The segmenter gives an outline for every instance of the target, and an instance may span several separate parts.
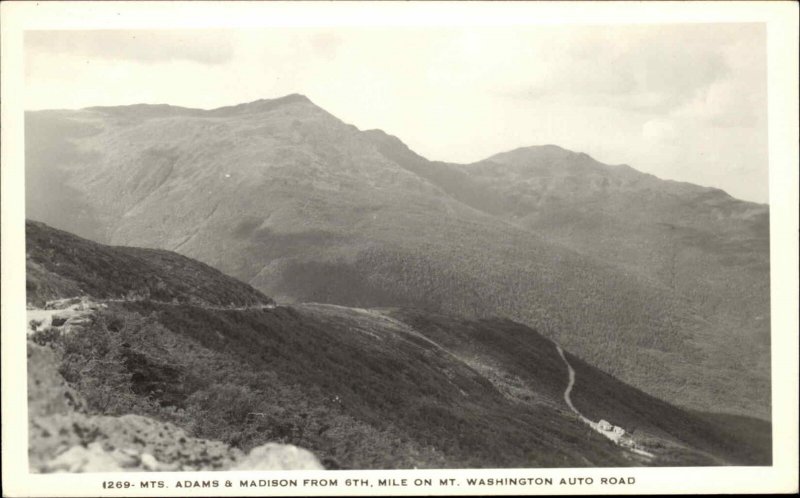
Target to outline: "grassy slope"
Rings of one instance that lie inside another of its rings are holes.
[[[424,312],[398,309],[366,310],[320,305],[243,310],[210,309],[196,303],[215,303],[217,293],[243,292],[248,286],[221,278],[216,271],[162,251],[163,257],[183,264],[158,268],[167,283],[183,274],[187,266],[206,270],[192,273],[198,291],[175,288],[177,305],[144,300],[110,304],[88,329],[61,343],[66,360],[60,369],[67,379],[77,385],[93,408],[109,414],[142,413],[178,423],[199,437],[218,439],[246,449],[268,441],[290,442],[313,450],[331,467],[521,467],[637,464],[604,439],[588,430],[567,411],[560,398],[566,382],[566,370],[551,342],[526,326],[506,320],[465,320]],[[659,464],[672,465],[738,461],[735,451],[747,451],[722,445],[718,439],[728,437],[724,430],[711,431],[704,415],[691,414],[655,400],[574,359],[579,366],[579,379],[588,380],[589,391],[606,390],[623,393],[615,400],[621,412],[638,414],[638,418],[609,417],[650,429],[656,439],[672,446],[682,439],[687,447],[666,454]],[[97,257],[126,262],[126,268],[146,275],[152,263],[145,258],[128,259],[129,249],[99,245],[37,224],[30,224],[28,249],[60,284],[88,274],[98,290],[138,281],[109,274],[111,266],[97,266]],[[661,415],[674,416],[700,430],[685,435]],[[592,399],[592,405],[602,409],[608,405]],[[48,264],[48,256],[62,264]]]
[[[575,407],[586,416],[594,420],[605,419],[643,436],[669,434],[674,438],[673,445],[666,445],[664,451],[674,451],[686,457],[685,449],[701,450],[734,464],[751,465],[769,465],[772,460],[771,424],[755,418],[730,416],[682,410],[627,385],[620,385],[617,380],[574,356],[567,354],[568,359],[576,372],[576,381],[572,396]],[[710,463],[699,460],[696,464],[701,465]]]
[[[420,338],[381,323],[380,318],[353,313],[333,313],[317,310],[286,308],[265,312],[219,312],[191,308],[159,307],[156,320],[167,329],[190,338],[206,349],[227,354],[245,364],[249,372],[256,375],[249,387],[257,400],[269,391],[259,375],[267,382],[274,382],[265,372],[273,372],[279,381],[290,386],[291,396],[318,418],[325,404],[334,406],[333,410],[381,433],[388,431],[421,448],[434,448],[443,460],[439,465],[458,467],[531,467],[569,465],[625,465],[626,461],[616,450],[590,434],[576,421],[562,411],[546,405],[509,401],[482,375]],[[305,430],[304,446],[323,452],[324,457],[337,456],[326,453],[325,443],[316,439],[313,431]],[[396,450],[390,450],[371,465],[386,466]],[[176,351],[176,355],[192,368],[192,355]],[[140,312],[152,312],[153,308],[144,304],[130,307]],[[281,407],[291,412],[294,404],[272,399]],[[268,404],[253,411],[270,411],[276,408]],[[353,466],[350,457],[339,461],[340,465]],[[309,421],[323,432],[321,420]],[[422,465],[431,466],[437,463],[423,460]],[[539,353],[548,356],[550,348]],[[345,443],[336,440],[334,448]]]
[[[729,416],[682,410],[619,381],[568,352],[568,358],[576,373],[576,383],[572,392],[572,399],[579,411],[594,421],[604,419],[623,427],[646,440],[651,436],[663,440],[655,445],[664,451],[663,458],[675,458],[677,462],[704,465],[722,461],[741,464],[766,464],[771,461],[770,424],[754,418]],[[486,362],[503,365],[507,376],[559,399],[566,384],[567,368],[558,356],[541,354],[554,346],[532,331],[513,322],[483,321],[474,322],[462,321],[445,316],[408,310],[397,310],[390,314],[414,326],[419,331],[465,356],[479,355]]]

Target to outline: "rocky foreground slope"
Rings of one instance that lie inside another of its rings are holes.
[[[469,166],[430,161],[417,155],[397,139],[379,131],[365,132],[338,120],[305,97],[292,95],[209,111],[168,106],[143,105],[34,112],[26,114],[26,195],[28,216],[100,242],[173,250],[211,265],[284,302],[322,302],[366,308],[401,305],[472,318],[504,316],[533,327],[618,378],[678,405],[700,410],[715,410],[770,419],[768,207],[732,199],[720,190],[660,180],[627,167],[604,165],[587,156],[551,146],[525,148],[496,155]]]
[[[526,326],[504,319],[468,320],[422,310],[394,308],[368,309],[322,304],[275,306],[268,298],[234,280],[221,279],[214,269],[193,264],[181,256],[147,252],[129,263],[146,267],[169,256],[175,274],[161,276],[166,286],[189,267],[195,280],[213,279],[215,292],[231,300],[223,307],[211,296],[174,295],[171,301],[154,300],[148,286],[132,293],[119,292],[119,279],[96,266],[98,253],[114,260],[133,251],[93,243],[39,223],[27,223],[30,313],[39,317],[29,330],[31,465],[39,471],[92,470],[98,461],[127,468],[231,468],[262,460],[275,451],[306,454],[298,450],[263,445],[288,444],[309,450],[326,468],[497,467],[765,464],[771,462],[769,424],[745,418],[735,420],[683,410],[630,387],[567,352],[563,359],[554,343]],[[621,447],[586,425],[563,400],[570,377],[565,358],[576,373],[570,399],[583,415],[594,421],[605,420],[625,429],[633,445]],[[42,289],[81,288],[75,275],[91,276],[92,290],[80,298],[37,306]]]
[[[175,424],[136,414],[116,416],[93,414],[80,394],[66,383],[56,367],[62,362],[57,352],[50,348],[28,341],[28,358],[29,464],[32,472],[94,472],[155,471],[323,469],[314,454],[294,446],[270,443],[254,448],[247,454],[225,443],[192,437]]]

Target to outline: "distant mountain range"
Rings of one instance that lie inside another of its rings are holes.
[[[34,323],[27,350],[37,396],[30,405],[31,460],[46,468],[54,466],[55,451],[64,444],[89,445],[95,471],[130,460],[86,427],[111,431],[116,442],[151,452],[149,467],[186,466],[211,469],[238,464],[245,452],[266,442],[290,443],[310,450],[329,468],[523,467],[766,464],[771,462],[770,424],[756,419],[697,412],[678,408],[625,384],[567,352],[561,358],[556,344],[530,328],[503,318],[472,320],[411,308],[362,309],[323,304],[277,305],[264,294],[203,264],[167,251],[104,246],[33,221],[26,224],[28,300],[35,313],[52,313],[52,323]],[[624,428],[627,445],[616,445],[585,423],[566,404],[568,392],[576,408],[593,422],[605,420]],[[59,308],[75,301],[82,298],[82,322],[70,331],[54,329]],[[168,435],[182,432],[188,437],[170,440]],[[569,383],[568,369],[573,369],[575,383]],[[51,390],[61,397],[41,398]],[[73,298],[60,305],[54,299]]]
[[[470,318],[504,317],[526,324],[615,377],[671,403],[693,409],[770,418],[769,208],[732,198],[720,190],[658,179],[625,166],[606,166],[588,156],[551,145],[516,149],[467,166],[426,160],[383,131],[361,131],[327,113],[302,95],[209,110],[145,105],[31,112],[26,114],[26,216],[102,243],[169,249],[201,261],[250,284],[281,303],[316,302],[365,308],[397,306]]]

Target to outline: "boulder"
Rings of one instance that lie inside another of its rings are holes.
[[[123,470],[122,466],[118,463],[110,452],[105,451],[100,443],[94,442],[85,447],[80,445],[73,446],[48,463],[46,467],[46,471],[53,472],[115,472]]]
[[[252,449],[247,456],[240,460],[231,470],[324,470],[323,466],[317,458],[310,451],[291,445],[286,445],[274,443],[269,443]]]
[[[141,464],[144,469],[150,471],[154,471],[159,470],[159,462],[151,454],[147,453],[143,453],[141,456]]]

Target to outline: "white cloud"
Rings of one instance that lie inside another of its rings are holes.
[[[701,119],[714,126],[726,127],[735,126],[754,127],[760,122],[757,113],[757,107],[747,86],[733,80],[724,81],[716,82],[703,90],[694,100],[677,111],[678,115]]]
[[[542,70],[536,71],[534,78],[512,84],[509,92],[520,98],[556,98],[572,104],[603,106],[658,113],[668,112],[691,100],[705,88],[726,76],[730,72],[720,45],[702,44],[703,26],[678,26],[668,29],[661,27],[635,27],[593,27],[556,36],[551,50],[542,50]]]
[[[62,30],[60,31],[28,31],[25,35],[25,45],[30,54],[42,53],[75,55],[94,58],[132,61],[141,63],[186,60],[204,64],[219,64],[229,61],[234,53],[226,32],[209,30],[104,30],[74,31]]]

